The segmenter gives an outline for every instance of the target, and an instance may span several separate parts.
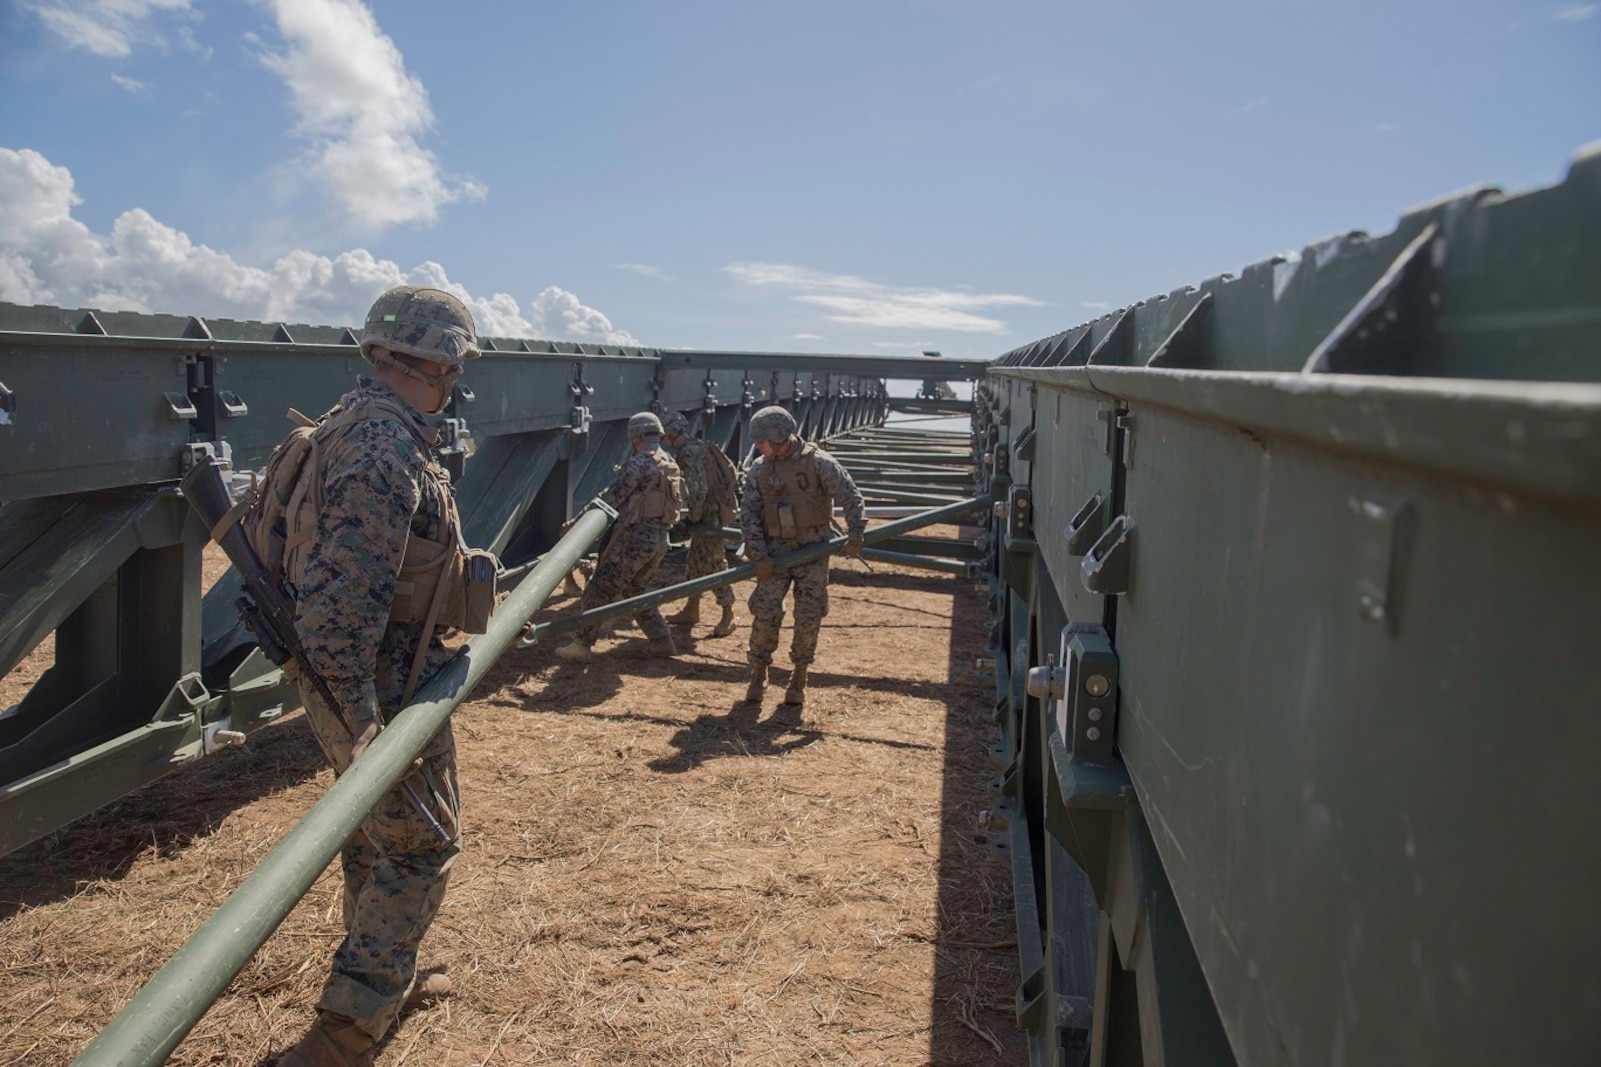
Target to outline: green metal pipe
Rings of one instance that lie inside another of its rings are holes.
[[[931,471],[915,471],[880,466],[875,464],[857,465],[847,459],[842,461],[854,480],[884,483],[889,482],[903,483],[912,488],[923,485],[940,487],[965,483],[971,484],[976,476],[971,469],[965,471],[951,470],[937,472]]]
[[[596,507],[582,513],[562,538],[495,611],[486,633],[473,637],[387,726],[367,749],[229,897],[75,1060],[73,1067],[139,1067],[162,1063],[308,890],[376,804],[406,772],[458,704],[519,635],[526,622],[616,516],[608,509]]]
[[[912,568],[930,570],[958,576],[968,576],[975,573],[977,565],[956,560],[875,549],[863,549],[862,558],[871,562],[878,562]]]
[[[521,645],[529,646],[546,639],[571,633],[610,618],[628,615],[678,599],[736,583],[754,576],[756,568],[748,562],[732,568],[578,613],[574,615],[529,627]],[[863,542],[868,545],[894,538],[913,530],[947,521],[969,512],[989,509],[993,504],[986,496],[961,500],[867,531]],[[846,543],[846,537],[835,537],[774,558],[775,565],[782,566],[812,561],[838,552]]]
[[[898,485],[894,486],[858,482],[857,487],[863,496],[892,502],[937,506],[957,502],[959,498],[941,494],[915,492]]]

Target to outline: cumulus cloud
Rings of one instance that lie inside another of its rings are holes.
[[[0,148],[0,300],[22,304],[43,304],[315,324],[358,324],[375,295],[399,283],[432,286],[454,292],[472,309],[480,334],[629,345],[639,342],[570,292],[550,286],[525,308],[509,293],[476,296],[450,278],[442,265],[429,261],[407,270],[360,247],[331,257],[302,250],[293,251],[266,268],[246,265],[135,208],[119,215],[107,236],[95,233],[72,215],[79,202],[71,173],[34,150]]]
[[[358,0],[270,0],[285,48],[263,53],[261,62],[287,84],[300,120],[296,131],[309,142],[310,170],[360,231],[375,232],[396,224],[433,223],[443,204],[485,196],[486,188],[471,179],[445,176],[436,157],[416,139],[434,126],[427,91],[418,79],[407,73],[401,51],[379,27],[371,11]]]
[[[535,332],[541,336],[561,338],[574,341],[623,345],[640,345],[639,341],[626,331],[615,329],[609,318],[599,311],[585,305],[572,293],[551,285],[537,295],[532,302]]]
[[[80,48],[103,57],[120,57],[129,55],[136,44],[164,44],[164,37],[155,25],[159,15],[190,12],[190,0],[19,0],[19,7],[36,15],[46,28],[71,48]]]
[[[848,275],[834,275],[792,265],[742,261],[723,268],[741,284],[790,290],[795,301],[824,309],[827,320],[846,324],[893,329],[942,330],[975,333],[1004,334],[1008,332],[1006,321],[975,313],[992,308],[1015,306],[1039,306],[1041,302],[1027,296],[891,286]]]

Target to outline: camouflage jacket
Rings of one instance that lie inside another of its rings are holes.
[[[688,438],[682,447],[676,450],[668,449],[678,462],[684,487],[684,513],[689,522],[696,523],[702,521],[709,489],[707,466],[710,458],[707,454],[708,444],[701,438]]]
[[[636,503],[658,492],[671,494],[676,504],[681,507],[684,495],[684,486],[679,466],[667,451],[659,447],[650,452],[636,453],[619,466],[611,484],[599,494],[600,499],[617,511],[619,523],[651,523],[662,526],[660,518],[640,518]]]
[[[826,450],[797,438],[789,456],[777,461],[819,496],[819,505],[830,515],[835,504],[844,509],[847,532],[854,535],[866,530],[866,511],[862,496],[848,473]],[[768,536],[764,514],[767,503],[783,488],[775,464],[759,456],[745,474],[742,484],[740,515],[747,559],[763,558],[804,545],[828,539],[833,533],[826,518],[818,528],[790,542],[778,541]]]
[[[343,410],[372,395],[382,395],[408,410],[406,422],[390,417],[357,422],[319,446],[324,502],[297,595],[296,627],[306,651],[307,664],[325,679],[348,721],[356,722],[396,711],[422,634],[419,624],[388,623],[397,580],[410,534],[439,540],[448,526],[449,476],[433,462],[428,449],[438,435],[389,385],[362,377],[356,389],[344,396],[334,410]],[[424,681],[450,656],[448,652],[436,637],[421,676]]]

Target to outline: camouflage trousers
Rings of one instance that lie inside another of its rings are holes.
[[[729,569],[726,554],[727,540],[719,533],[706,533],[696,532],[691,535],[686,562],[686,580],[712,574]],[[725,585],[713,590],[714,601],[722,607],[732,607],[735,601],[734,593],[731,587]]]
[[[769,665],[779,641],[779,631],[784,618],[784,598],[793,588],[794,626],[791,648],[791,659],[794,664],[809,664],[814,660],[821,624],[828,611],[828,593],[829,557],[777,569],[771,578],[759,579],[748,603],[752,616],[749,644],[749,659],[754,664]]]
[[[398,784],[385,794],[341,851],[344,880],[343,918],[347,934],[335,954],[317,1007],[351,1019],[377,1041],[390,1029],[415,982],[418,947],[441,903],[451,867],[460,849],[460,810],[453,734],[448,721],[424,749],[422,769],[408,779],[436,818],[454,837],[444,843]],[[337,775],[350,766],[351,735],[341,716],[322,701],[311,685],[302,678],[300,688],[309,723]]]
[[[668,548],[667,532],[657,523],[631,523],[618,528],[597,561],[595,572],[587,584],[580,605],[580,610],[585,611],[645,592]],[[647,637],[654,638],[670,635],[670,629],[659,609],[652,607],[637,613],[634,618]],[[577,631],[577,640],[584,644],[594,644],[603,628],[597,623]]]

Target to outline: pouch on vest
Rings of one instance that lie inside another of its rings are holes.
[[[788,503],[782,503],[777,506],[779,533],[782,540],[794,540],[797,536],[797,528],[793,508]]]
[[[496,604],[498,565],[496,557],[488,551],[473,549],[466,553],[464,570],[463,619],[460,629],[471,634],[485,634],[491,616]]]

